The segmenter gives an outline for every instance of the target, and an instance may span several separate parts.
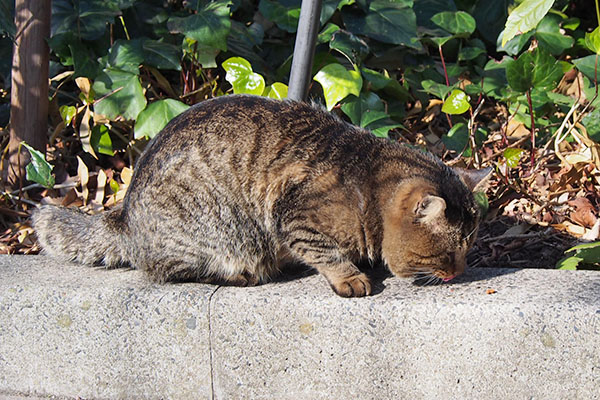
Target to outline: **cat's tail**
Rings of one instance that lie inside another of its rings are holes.
[[[49,255],[60,259],[72,261],[88,265],[104,265],[108,267],[118,267],[128,264],[126,250],[124,244],[126,240],[126,227],[122,217],[122,212],[120,208],[96,215],[88,215],[76,209],[46,205],[36,210],[32,216],[32,224],[39,242],[44,252]]]

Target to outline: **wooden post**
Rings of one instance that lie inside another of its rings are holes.
[[[51,0],[15,0],[15,17],[16,33],[13,53],[11,99],[9,152],[4,174],[10,184],[16,186],[25,181],[25,167],[29,161],[29,155],[25,147],[18,153],[19,144],[23,141],[44,153],[47,139],[48,120],[48,82],[49,50],[46,40],[50,34]]]

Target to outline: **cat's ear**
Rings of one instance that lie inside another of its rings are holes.
[[[415,212],[417,219],[422,223],[431,223],[438,220],[444,213],[446,207],[446,203],[444,199],[440,197],[432,195],[425,195],[417,205]]]
[[[490,167],[482,169],[476,170],[471,170],[460,168],[454,168],[454,170],[463,180],[468,188],[473,192],[484,191],[487,187],[493,168]]]

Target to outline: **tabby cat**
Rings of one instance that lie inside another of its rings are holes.
[[[116,267],[128,265],[146,271],[152,279],[159,282],[184,280],[219,281],[235,285],[253,285],[274,277],[286,263],[302,263],[314,268],[324,276],[337,294],[345,297],[370,295],[370,279],[355,266],[361,259],[382,260],[394,275],[401,276],[426,275],[447,281],[465,270],[465,254],[475,239],[480,215],[472,193],[482,185],[489,171],[471,171],[450,168],[429,154],[374,136],[369,132],[349,124],[319,107],[303,103],[243,95],[231,95],[204,101],[175,118],[153,140],[140,158],[122,206],[91,217],[76,210],[53,206],[42,206],[32,217],[40,244],[47,254],[87,264]]]

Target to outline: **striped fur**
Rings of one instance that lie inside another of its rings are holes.
[[[149,145],[139,160],[122,206],[95,217],[62,208],[46,206],[34,214],[33,223],[41,244],[47,253],[87,264],[101,264],[110,267],[129,265],[144,270],[155,280],[161,282],[176,280],[223,281],[238,285],[254,284],[268,280],[288,262],[301,262],[313,267],[326,277],[334,290],[342,296],[364,296],[371,292],[370,280],[354,266],[361,259],[384,260],[394,274],[402,276],[424,273],[441,278],[453,276],[463,271],[466,252],[473,240],[479,217],[471,190],[481,180],[464,171],[455,171],[428,154],[374,136],[368,132],[346,123],[321,108],[302,103],[233,95],[202,102],[171,121]]]

